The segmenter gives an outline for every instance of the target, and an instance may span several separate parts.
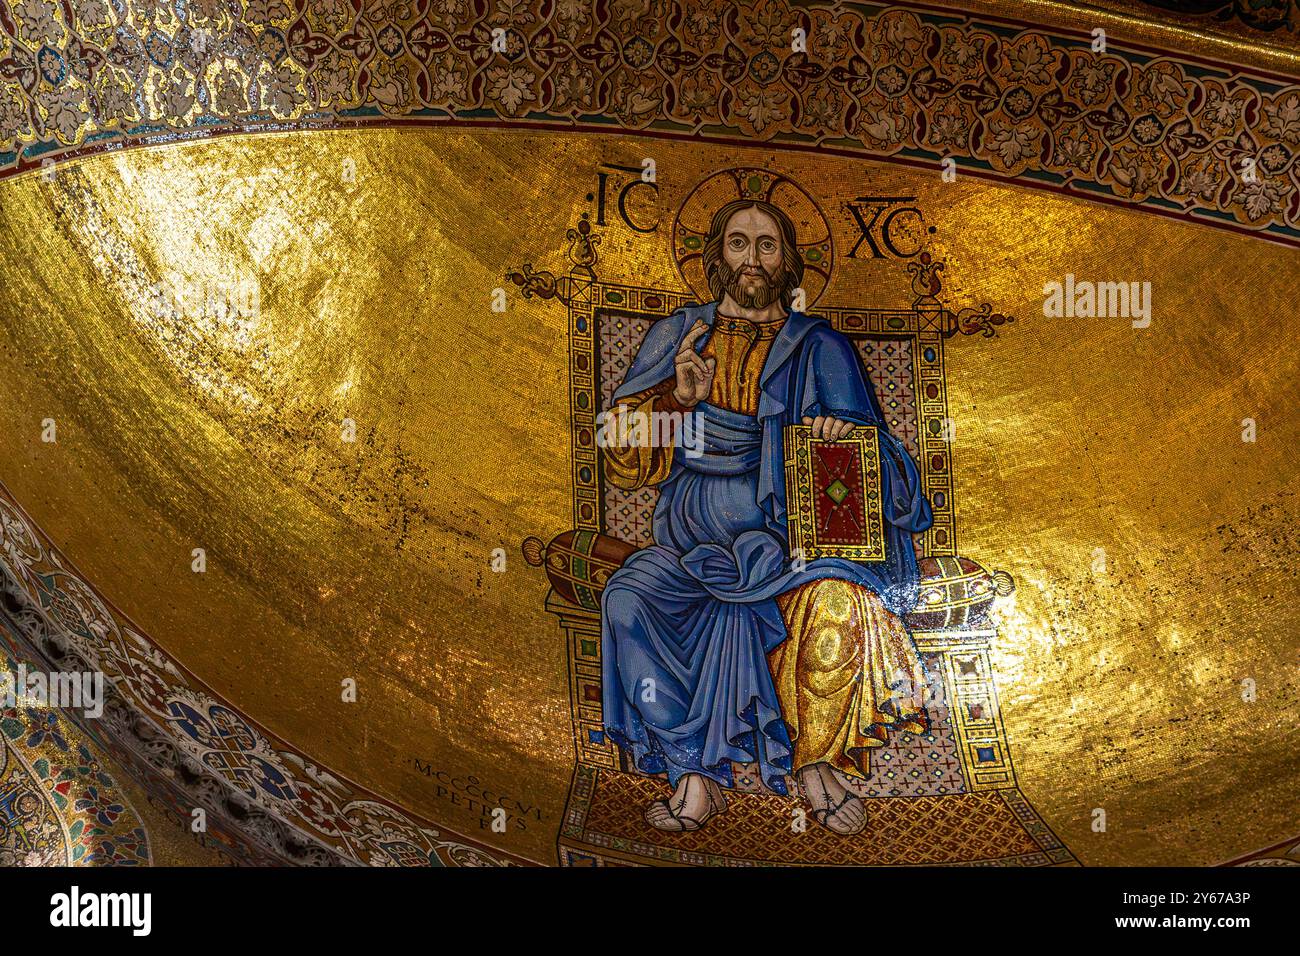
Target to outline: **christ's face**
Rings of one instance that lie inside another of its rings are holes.
[[[781,232],[775,220],[766,213],[752,207],[741,210],[732,216],[724,228],[723,241],[723,274],[726,290],[739,305],[748,308],[765,308],[781,294],[778,284],[774,281],[782,269],[783,255]]]

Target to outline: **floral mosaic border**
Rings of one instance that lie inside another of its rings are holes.
[[[628,131],[818,148],[930,166],[952,156],[968,173],[1140,208],[1300,245],[1300,88],[1295,79],[1163,53],[1114,36],[1106,53],[1093,52],[1088,33],[1030,27],[988,16],[905,5],[798,4],[777,0],[350,0],[0,0],[0,177],[87,152],[226,131],[311,128],[344,124],[475,123]],[[809,38],[806,52],[791,49],[796,28]]]
[[[144,782],[152,791],[160,781],[174,805],[206,808],[225,840],[247,843],[228,855],[248,861],[322,865],[428,866],[490,866],[526,862],[420,819],[322,767],[227,704],[145,636],[127,618],[103,600],[45,538],[0,483],[0,613],[10,620],[28,652],[52,670],[102,670],[107,698],[103,735],[128,752],[127,766],[151,770]]]

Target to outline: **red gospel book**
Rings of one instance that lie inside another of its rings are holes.
[[[882,482],[878,428],[858,425],[847,437],[833,442],[812,438],[810,425],[792,425],[785,428],[786,505],[791,557],[809,560],[828,556],[860,561],[884,561],[886,556],[882,500]]]

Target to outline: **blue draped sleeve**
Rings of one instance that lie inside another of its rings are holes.
[[[687,332],[697,319],[712,325],[712,308],[708,306],[688,306],[653,324],[648,331],[623,382],[614,395],[615,402],[649,389],[675,375],[675,360],[677,351]],[[695,345],[698,351],[703,345],[705,339]]]
[[[800,405],[800,417],[830,416],[862,425],[878,426],[883,470],[886,478],[884,507],[886,520],[907,533],[919,533],[929,528],[933,519],[930,503],[924,493],[918,469],[902,442],[889,431],[873,388],[869,385],[859,356],[847,338],[827,326],[820,326],[809,333],[804,358],[803,388]]]

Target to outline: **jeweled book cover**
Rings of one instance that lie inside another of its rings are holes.
[[[787,515],[791,555],[807,558],[836,557],[865,561],[885,560],[883,494],[879,436],[875,425],[860,426],[834,442],[813,438],[812,426],[789,425],[784,436]]]

